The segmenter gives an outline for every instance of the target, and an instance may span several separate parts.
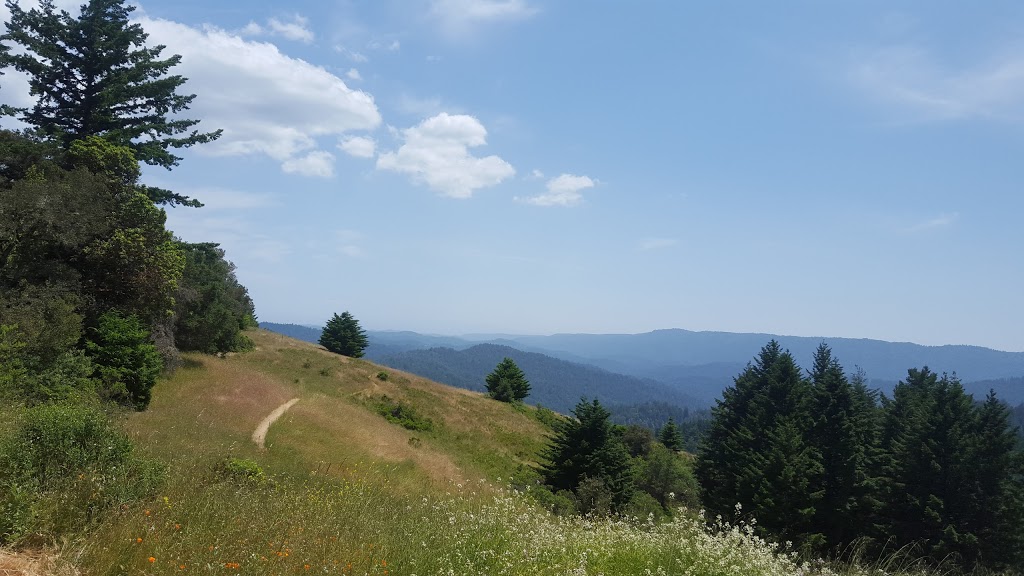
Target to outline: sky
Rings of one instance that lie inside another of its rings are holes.
[[[867,338],[930,344],[971,344],[1024,352],[1024,44],[1024,2],[893,1],[889,0],[742,2],[479,0],[269,1],[143,0],[133,15],[166,54],[180,54],[185,92],[197,95],[187,116],[201,120],[200,128],[225,130],[218,142],[189,149],[173,171],[147,167],[143,181],[197,197],[206,207],[168,209],[168,227],[186,241],[219,241],[254,300],[260,320],[318,325],[347,309],[368,329],[455,334],[633,333],[665,328]],[[3,76],[2,101],[27,102],[23,78]]]

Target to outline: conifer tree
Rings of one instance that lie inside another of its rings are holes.
[[[810,377],[812,390],[810,415],[813,419],[808,439],[821,455],[821,473],[812,479],[810,490],[817,497],[816,513],[814,521],[815,529],[823,534],[825,545],[833,549],[844,547],[863,533],[875,508],[873,497],[873,477],[871,456],[874,452],[874,403],[863,382],[863,376],[858,376],[858,389],[847,379],[839,362],[832,356],[830,348],[822,342],[815,353]]]
[[[629,501],[634,489],[629,454],[622,440],[615,432],[610,420],[610,413],[595,399],[591,403],[582,398],[573,411],[574,418],[560,419],[555,426],[555,433],[542,456],[547,461],[542,467],[542,474],[546,484],[557,490],[575,491],[587,480],[600,483],[610,493],[613,509],[618,509]]]
[[[485,379],[487,391],[491,398],[505,402],[521,402],[530,394],[530,385],[522,371],[511,358],[505,357]]]
[[[666,423],[659,432],[658,439],[665,447],[675,451],[679,451],[683,449],[684,444],[682,436],[674,421],[674,419],[670,417]]]
[[[894,388],[892,400],[886,402],[886,417],[882,440],[886,461],[885,517],[889,533],[898,545],[920,543],[926,555],[936,562],[955,554],[964,565],[973,565],[979,558],[978,527],[971,522],[979,502],[976,489],[978,462],[972,457],[978,421],[972,398],[966,394],[955,376],[939,376],[926,368],[908,370],[908,377]]]
[[[368,340],[365,331],[360,327],[358,321],[347,310],[340,315],[336,314],[326,323],[318,343],[329,351],[354,358],[362,357],[365,349],[368,345]]]
[[[735,380],[734,385],[726,389],[712,412],[713,419],[698,457],[695,471],[703,491],[705,507],[713,514],[730,515],[738,504],[755,517],[764,533],[801,543],[814,539],[810,530],[815,511],[813,498],[809,490],[809,479],[820,473],[820,455],[805,439],[808,419],[808,385],[791,355],[774,340],[763,348],[756,359]]]
[[[122,0],[88,0],[77,17],[56,8],[52,0],[41,0],[40,6],[26,11],[14,0],[6,0],[11,15],[6,34],[0,37],[0,69],[13,68],[28,75],[31,92],[39,99],[31,109],[6,109],[4,113],[15,115],[43,135],[56,140],[66,150],[75,141],[91,135],[100,136],[118,145],[129,146],[140,161],[170,169],[181,159],[170,150],[212,141],[220,136],[221,131],[202,133],[194,129],[198,121],[179,117],[196,97],[176,92],[187,79],[168,73],[182,59],[177,55],[161,59],[164,46],[146,47],[147,35],[139,24],[131,24],[128,17],[135,8]],[[185,197],[171,195],[166,201],[190,203]]]

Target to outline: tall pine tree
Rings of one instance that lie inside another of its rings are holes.
[[[808,439],[821,456],[821,473],[812,479],[810,489],[817,502],[813,528],[824,536],[824,545],[832,549],[843,548],[863,534],[876,508],[874,475],[872,456],[875,452],[875,402],[864,384],[862,375],[857,378],[857,388],[848,380],[838,360],[833,357],[830,348],[822,343],[815,352],[811,374],[811,407],[810,414],[813,419]]]
[[[809,386],[790,353],[773,340],[761,350],[754,363],[748,366],[723,393],[723,397],[713,410],[713,420],[700,451],[695,470],[703,491],[705,507],[714,514],[730,515],[737,503],[754,516],[762,530],[773,536],[802,543],[820,540],[811,531],[815,511],[813,498],[809,488],[810,479],[820,474],[820,455],[805,439],[809,416]]]
[[[181,61],[179,55],[161,58],[164,46],[146,47],[147,35],[139,24],[131,24],[128,17],[135,8],[122,0],[88,0],[77,17],[55,7],[52,0],[41,0],[40,6],[26,11],[14,0],[6,0],[11,16],[0,42],[7,47],[0,51],[0,68],[13,68],[28,75],[31,93],[39,99],[31,109],[6,109],[5,113],[16,115],[43,135],[56,140],[66,149],[75,141],[91,135],[100,136],[118,145],[130,147],[139,161],[170,168],[181,159],[170,150],[212,141],[220,136],[221,131],[202,133],[194,129],[199,121],[177,117],[186,110],[196,96],[179,94],[178,90],[187,79],[168,72]],[[186,198],[161,191],[164,201],[190,203]]]

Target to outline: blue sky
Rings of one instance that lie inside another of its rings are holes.
[[[226,132],[216,144],[190,150],[176,170],[147,169],[145,181],[200,198],[206,208],[169,210],[169,226],[188,241],[220,241],[255,301],[261,320],[318,324],[347,309],[368,329],[404,329],[436,333],[638,332],[661,328],[877,338],[933,344],[973,344],[1024,351],[1024,194],[1024,5],[1019,2],[547,2],[540,0],[399,0],[314,2],[142,1],[137,16],[152,38],[185,58],[176,71],[190,78],[186,89],[198,95],[190,115]],[[2,97],[17,102],[18,78],[7,75]]]

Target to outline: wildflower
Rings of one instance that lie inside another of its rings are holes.
[[[304,569],[308,571],[310,569],[310,565],[308,564],[304,564]]]
[[[146,516],[150,516],[150,509],[149,511],[148,509],[144,511],[144,515]]]
[[[155,563],[156,559],[155,557],[151,556],[148,559],[149,562],[151,563]]]
[[[175,530],[179,530],[181,529],[181,525],[179,524],[175,524],[174,526]]]
[[[135,539],[136,543],[142,543],[143,541],[144,540],[140,537],[138,537]]]

